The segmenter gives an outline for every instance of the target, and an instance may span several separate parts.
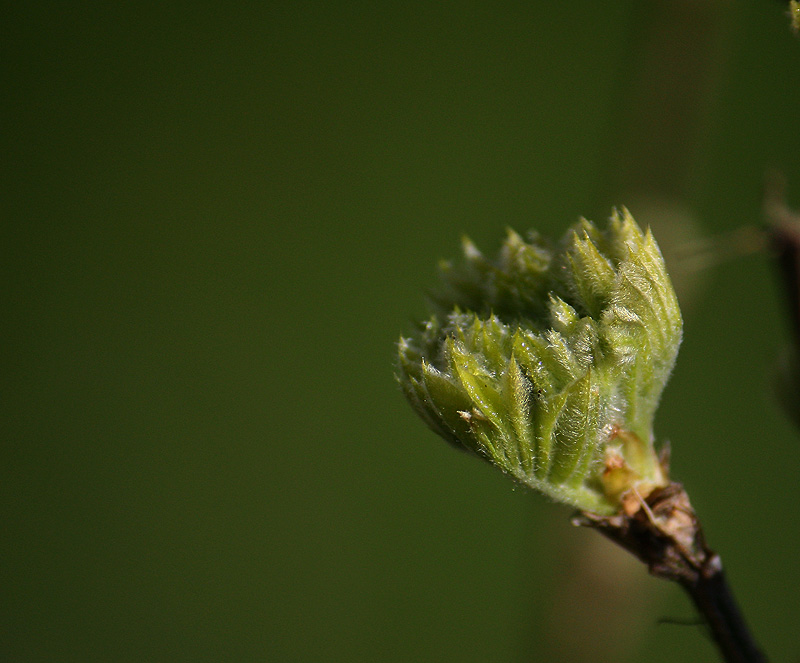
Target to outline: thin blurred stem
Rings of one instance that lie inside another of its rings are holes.
[[[791,210],[785,202],[785,183],[782,177],[776,174],[768,179],[765,192],[764,211],[768,227],[768,232],[776,259],[792,329],[794,343],[798,356],[800,356],[800,214]]]
[[[601,199],[612,196],[614,204],[634,198],[650,198],[684,201],[690,190],[696,187],[702,171],[698,158],[710,123],[711,112],[720,82],[728,28],[726,0],[655,0],[635,5],[629,52],[618,85],[616,113],[607,151],[603,180],[599,182]]]
[[[768,178],[765,191],[764,212],[767,226],[766,231],[774,257],[790,325],[792,342],[791,349],[783,359],[777,371],[776,393],[784,408],[786,413],[796,425],[800,428],[800,213],[789,208],[785,200],[783,176],[773,174]]]

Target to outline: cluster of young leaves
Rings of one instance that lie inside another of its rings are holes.
[[[469,240],[465,240],[463,264],[441,264],[442,285],[433,297],[433,314],[411,337],[401,338],[398,348],[398,379],[409,401],[430,428],[455,445],[480,455],[518,481],[556,500],[594,513],[609,514],[619,510],[621,495],[633,486],[644,490],[667,482],[654,450],[653,419],[661,393],[673,367],[682,333],[681,313],[661,255],[650,231],[642,232],[628,212],[615,213],[604,231],[585,220],[569,231],[561,243],[552,248],[533,233],[527,240],[510,230],[497,258],[487,259]]]

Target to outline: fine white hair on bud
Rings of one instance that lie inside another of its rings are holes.
[[[682,334],[682,321],[678,303],[657,244],[649,231],[642,232],[627,210],[614,213],[604,231],[584,219],[553,247],[531,232],[526,240],[510,229],[496,259],[487,259],[469,239],[463,239],[463,263],[441,262],[441,287],[432,295],[433,315],[398,343],[397,378],[409,402],[430,428],[453,444],[481,456],[518,481],[554,499],[586,511],[607,515],[618,511],[631,490],[642,496],[669,482],[654,450],[653,420],[660,396],[673,368]]]

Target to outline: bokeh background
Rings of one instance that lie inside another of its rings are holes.
[[[686,598],[587,532],[569,526],[570,512],[514,486],[487,465],[447,447],[414,418],[393,381],[394,343],[425,310],[424,290],[435,282],[437,260],[456,255],[462,233],[493,252],[507,226],[558,236],[581,215],[601,221],[620,203],[657,230],[685,307],[685,342],[656,423],[658,435],[672,443],[673,475],[686,484],[758,637],[775,661],[798,659],[800,438],[773,399],[771,379],[789,329],[770,259],[744,229],[760,223],[764,173],[774,168],[786,174],[790,201],[800,207],[800,41],[790,33],[785,4],[771,1],[578,2],[566,3],[274,2],[256,3],[17,3],[2,12],[2,181],[2,520],[0,658],[6,661],[715,661],[715,652]]]

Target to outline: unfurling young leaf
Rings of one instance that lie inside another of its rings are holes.
[[[397,377],[409,401],[430,428],[455,445],[478,454],[518,481],[552,498],[585,511],[608,515],[618,511],[632,491],[640,498],[670,483],[654,449],[653,420],[659,400],[674,364],[682,334],[680,310],[658,246],[649,231],[643,233],[626,209],[613,215],[605,231],[583,220],[552,250],[534,233],[527,240],[510,230],[497,258],[488,259],[468,240],[463,240],[464,264],[441,263],[442,285],[433,297],[434,314],[413,335],[399,340]]]

